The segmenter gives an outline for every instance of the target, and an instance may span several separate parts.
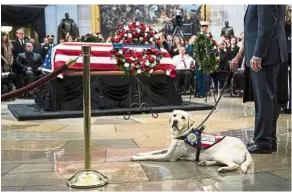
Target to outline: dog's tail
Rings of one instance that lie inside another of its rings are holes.
[[[247,151],[245,156],[246,160],[240,165],[240,167],[242,171],[242,172],[246,174],[248,170],[252,163],[252,159],[251,154]]]

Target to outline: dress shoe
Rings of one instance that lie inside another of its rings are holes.
[[[270,154],[272,153],[272,149],[266,146],[254,143],[254,144],[251,145],[247,147],[248,151],[253,154]]]
[[[277,142],[275,141],[271,143],[273,144],[272,145],[271,150],[272,152],[276,152],[277,150]],[[249,147],[253,145],[254,144],[256,143],[254,141],[250,141],[252,142],[247,143],[247,147]]]

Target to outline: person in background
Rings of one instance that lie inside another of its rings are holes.
[[[60,44],[65,43],[65,40],[64,39],[60,39]]]
[[[19,53],[23,53],[24,51],[25,44],[24,35],[24,30],[22,29],[18,29],[16,32],[16,36],[17,38],[13,41],[12,42],[13,47],[14,47],[13,51],[14,61],[16,61],[16,58]]]
[[[225,38],[224,42],[225,42],[227,46],[226,45],[226,49],[229,49],[231,45],[231,40],[227,38]]]
[[[240,48],[237,45],[238,41],[237,43],[237,39],[236,37],[232,37],[231,40],[230,46],[228,48],[227,46],[227,51],[229,59],[229,62],[231,62],[237,54],[238,53]],[[227,86],[230,87],[231,82],[233,74],[231,74],[231,77],[230,75],[227,81]],[[241,67],[240,65],[239,68]]]
[[[30,38],[29,41],[31,43],[32,43],[34,51],[33,49],[33,52],[41,54],[41,55],[44,59],[45,54],[44,56],[43,50],[41,46],[42,45],[40,45],[37,43],[36,43],[34,38]]]
[[[54,43],[54,35],[47,35],[48,43],[49,44],[45,44],[42,48],[43,50],[43,54],[46,56],[48,52],[49,49],[57,45],[55,44]]]
[[[43,46],[49,44],[48,39],[46,36],[43,41],[43,43],[41,43],[42,48]]]
[[[8,34],[4,32],[2,32],[1,51],[1,69],[2,73],[8,73],[8,75],[4,78],[2,79],[2,75],[1,74],[1,79],[4,81],[6,82],[9,90],[12,91],[16,89],[15,87],[16,83],[16,78],[15,73],[12,72],[12,67],[14,62],[13,53],[13,46],[8,37]]]
[[[170,52],[169,52],[172,58],[173,57],[176,55],[179,55],[179,48],[180,46],[184,46],[184,43],[182,38],[178,36],[177,35],[174,39],[174,41],[172,47],[170,48]]]
[[[173,41],[172,35],[168,34],[166,38],[167,43],[168,47],[167,51],[170,53],[170,48],[171,48],[173,44],[172,40]]]
[[[218,82],[219,84],[219,89],[220,93],[223,88],[226,77],[226,73],[223,71],[227,70],[227,69],[229,65],[229,55],[227,51],[226,50],[226,43],[224,42],[220,43],[220,44],[218,49],[220,57],[219,65],[217,71],[211,73],[211,75],[213,79],[215,88],[215,93],[218,89]]]
[[[66,42],[74,42],[74,39],[72,35],[68,35],[66,38]]]
[[[160,40],[161,44],[165,50],[169,50],[169,48],[167,42],[165,38],[165,33],[162,32],[158,35],[160,36]]]
[[[177,49],[179,49],[179,55],[177,55],[173,57],[173,61],[175,65],[177,70],[177,74],[176,79],[178,91],[179,92],[181,91],[180,86],[181,78],[184,77],[184,81],[182,91],[185,92],[189,92],[191,76],[192,75],[191,70],[194,69],[194,65],[195,65],[193,58],[188,55],[186,55],[186,50],[185,46],[181,46]]]
[[[104,38],[102,34],[103,33],[96,33],[97,36],[102,39],[102,42],[104,42]]]
[[[199,70],[199,64],[196,64],[196,67],[195,72],[196,78],[197,92],[196,97],[205,97],[206,95],[207,92],[208,94],[210,87],[210,74],[206,73],[203,73],[203,72]],[[208,34],[209,24],[209,22],[205,21],[200,21],[200,29],[205,35]]]
[[[194,36],[190,36],[192,37],[190,38],[188,43],[187,46],[186,51],[187,49],[187,54],[192,57],[193,57],[193,52],[192,48],[193,50],[193,45],[197,37],[196,35],[192,35]]]
[[[43,60],[40,54],[38,53],[34,53],[33,51],[33,47],[32,43],[28,42],[25,45],[25,52],[23,53],[21,53],[17,56],[16,63],[22,70],[27,79],[27,83],[30,84],[35,81],[36,78],[41,76],[44,74],[41,69],[41,66],[43,62]],[[33,95],[32,91],[31,93],[30,91],[30,95]]]

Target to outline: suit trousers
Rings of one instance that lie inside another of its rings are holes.
[[[260,144],[272,144],[276,139],[277,120],[278,120],[280,109],[280,105],[278,105],[277,92],[277,79],[279,71],[281,64],[277,64],[271,65],[262,66],[262,71],[256,72],[250,69],[252,85],[253,86],[255,109],[255,117],[254,138],[254,142]]]

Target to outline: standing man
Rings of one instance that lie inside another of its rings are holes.
[[[55,44],[54,43],[54,35],[47,35],[48,43],[49,44],[44,44],[42,48],[43,50],[43,55],[46,56],[48,52],[49,49],[57,45]]]
[[[196,97],[205,97],[208,92],[209,92],[210,82],[210,74],[205,74],[201,71],[199,69],[199,65],[196,65],[195,75],[196,77],[196,81],[197,93]],[[201,32],[204,32],[202,33],[206,34],[208,33],[209,23],[210,22],[204,21],[200,21]]]
[[[254,141],[248,144],[248,149],[250,153],[270,153],[277,149],[276,139],[276,129],[280,108],[278,104],[277,91],[277,79],[281,65],[288,60],[286,39],[284,26],[285,20],[285,5],[248,5],[244,21],[244,32],[245,36],[244,41],[244,50],[246,62],[246,68],[245,73],[249,73],[252,84],[252,88],[255,105],[255,118]]]

